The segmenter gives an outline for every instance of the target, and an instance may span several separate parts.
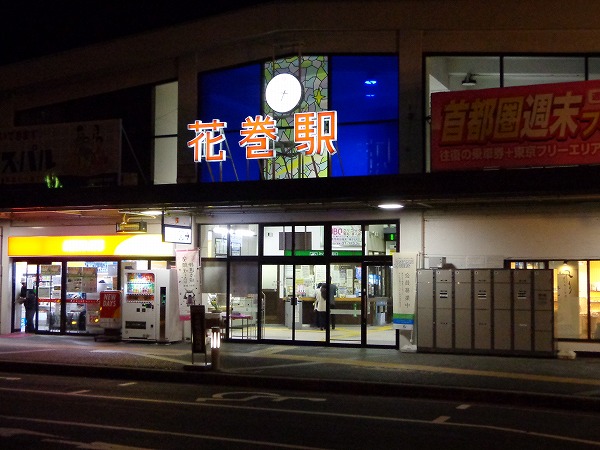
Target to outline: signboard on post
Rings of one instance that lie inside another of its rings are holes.
[[[205,305],[191,305],[190,308],[191,333],[192,355],[192,364],[194,361],[194,353],[205,353],[205,363],[207,350],[206,347],[206,332],[205,309]]]
[[[393,256],[393,312],[393,325],[394,329],[403,330],[413,330],[415,318],[416,286],[417,254],[395,253]]]

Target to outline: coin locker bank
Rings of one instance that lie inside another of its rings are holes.
[[[34,320],[35,331],[39,333],[77,334],[98,334],[103,332],[99,311],[101,291],[122,289],[124,295],[121,314],[124,326],[128,321],[129,328],[122,327],[123,339],[135,339],[173,341],[182,339],[181,323],[178,312],[176,272],[174,265],[175,253],[174,244],[164,243],[160,234],[122,235],[67,236],[8,236],[8,254],[11,266],[13,291],[16,295],[20,291],[21,279],[26,282],[27,288],[35,293],[37,299]],[[12,332],[24,331],[25,308],[13,300],[12,309]]]
[[[423,269],[417,271],[417,346],[419,351],[430,352],[470,352],[484,354],[530,354],[551,355],[555,352],[554,337],[554,314],[553,271],[544,269],[528,270],[494,269]]]

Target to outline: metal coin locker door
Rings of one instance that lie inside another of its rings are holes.
[[[472,300],[473,288],[472,279],[473,271],[470,269],[463,269],[454,271],[454,315],[455,319],[454,334],[454,348],[459,349],[468,350],[472,349],[472,339],[473,335],[472,330],[473,321],[472,314]]]
[[[421,349],[430,349],[434,347],[434,271],[430,269],[422,269],[417,271],[417,347]]]
[[[512,317],[511,300],[512,296],[511,269],[498,269],[492,271],[493,279],[493,285],[492,289],[493,295],[493,349],[500,351],[510,351],[512,348]]]
[[[513,323],[514,350],[530,352],[533,348],[532,335],[532,270],[515,270],[513,274],[513,304],[514,308],[513,315],[514,322]]]
[[[453,292],[453,270],[449,269],[441,269],[435,271],[435,329],[434,333],[435,339],[435,347],[441,349],[452,349],[453,347]]]
[[[481,269],[473,270],[473,286],[474,322],[474,348],[478,350],[490,350],[492,347],[492,336],[491,311],[492,292],[491,285],[491,270]]]
[[[554,344],[554,335],[553,331],[554,327],[554,300],[553,291],[554,277],[553,270],[540,269],[533,271],[534,281],[533,303],[534,307],[534,350],[537,352],[547,352],[552,353],[555,351]]]

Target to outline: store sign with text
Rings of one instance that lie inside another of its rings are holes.
[[[432,112],[431,121],[431,170],[438,171],[496,168],[507,168],[594,164],[600,163],[600,80],[589,81],[438,93],[431,95]]]
[[[330,155],[335,155],[337,151],[333,143],[337,141],[337,111],[322,111],[318,112],[303,112],[294,114],[294,139],[296,151],[301,152],[308,156],[317,155],[322,155],[326,152]],[[258,115],[254,117],[248,116],[241,125],[239,146],[245,149],[247,160],[267,159],[276,157],[275,144],[279,138],[275,119],[271,115],[262,116]],[[214,118],[211,122],[204,122],[197,120],[187,126],[188,130],[195,132],[195,137],[187,142],[187,146],[194,150],[194,162],[220,162],[227,161],[227,152],[225,144],[225,131],[227,127],[227,123]]]
[[[121,173],[121,120],[99,120],[98,121],[26,126],[0,129],[0,184],[42,183],[49,177],[79,176],[87,178]]]

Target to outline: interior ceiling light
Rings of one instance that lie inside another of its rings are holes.
[[[462,82],[462,85],[465,86],[474,86],[478,83],[477,82],[475,79],[473,74],[469,73],[468,72]]]
[[[389,202],[391,203],[382,203],[378,205],[378,208],[383,209],[400,209],[404,207],[405,206],[399,203],[395,203]]]

